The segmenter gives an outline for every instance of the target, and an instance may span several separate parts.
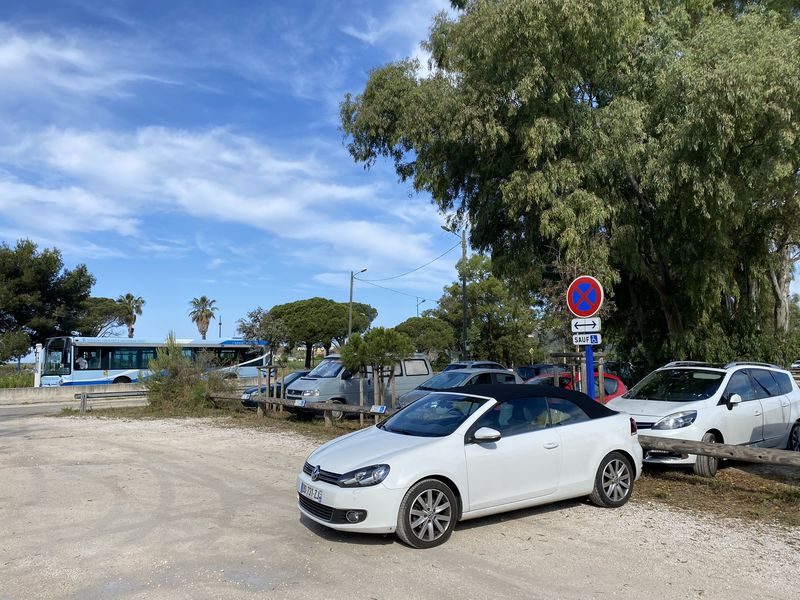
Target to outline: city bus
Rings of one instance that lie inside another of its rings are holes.
[[[128,338],[86,337],[66,337],[47,338],[37,362],[41,376],[40,387],[136,383],[149,374],[148,367],[149,361],[157,356],[158,349],[166,346],[167,341],[147,341]],[[270,357],[266,347],[266,342],[237,339],[214,341],[177,339],[185,355],[193,359],[201,352],[209,352],[221,371],[226,371],[226,377],[257,377],[258,367],[268,365]]]

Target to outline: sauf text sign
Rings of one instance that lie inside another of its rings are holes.
[[[602,343],[602,336],[599,334],[573,334],[573,344],[576,345],[588,346],[591,345],[597,345]]]

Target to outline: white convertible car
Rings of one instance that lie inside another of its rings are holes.
[[[598,506],[618,507],[626,503],[641,472],[642,456],[634,422],[628,415],[617,413],[580,393],[552,387],[524,385],[484,385],[461,388],[456,392],[431,393],[378,425],[328,442],[310,455],[296,481],[300,513],[316,522],[338,530],[378,533],[396,532],[400,539],[414,548],[429,548],[447,541],[458,521],[586,495]]]

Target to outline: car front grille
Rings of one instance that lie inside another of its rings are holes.
[[[317,479],[319,481],[321,481],[335,485],[338,485],[338,481],[341,475],[341,474],[336,473],[320,469],[319,475]],[[308,475],[311,475],[314,469],[314,468],[310,463],[306,462],[303,467],[303,472]]]
[[[636,421],[637,429],[652,429],[654,424],[653,422],[640,422]]]
[[[286,391],[287,396],[302,396],[302,390],[294,389],[287,389],[287,393]]]
[[[301,507],[308,512],[318,518],[325,521],[331,521],[333,515],[334,509],[312,500],[302,495],[298,494],[299,502]]]

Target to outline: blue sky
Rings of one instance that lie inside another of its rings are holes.
[[[384,163],[367,172],[347,155],[339,128],[338,106],[345,93],[362,91],[370,69],[407,56],[427,60],[418,43],[425,38],[434,13],[450,8],[447,0],[240,2],[42,0],[0,3],[0,241],[10,244],[23,237],[62,251],[67,267],[85,262],[97,279],[93,295],[115,297],[129,291],[147,300],[137,324],[137,337],[161,338],[172,328],[180,338],[197,336],[187,315],[191,298],[204,294],[217,300],[223,322],[223,338],[235,334],[235,321],[252,308],[317,296],[347,301],[350,269],[368,268],[365,279],[382,279],[416,268],[452,248],[459,240],[439,228],[444,221],[427,196],[417,195]],[[440,260],[410,276],[381,283],[407,296],[357,282],[355,298],[379,309],[378,325],[392,326],[416,313],[416,296],[428,299],[421,309],[432,306],[444,286],[456,278],[457,247]]]

